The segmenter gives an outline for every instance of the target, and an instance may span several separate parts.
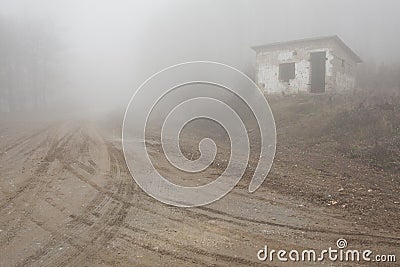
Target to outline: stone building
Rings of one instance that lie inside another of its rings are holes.
[[[256,52],[256,83],[267,93],[289,93],[308,92],[313,93],[336,92],[353,89],[355,86],[355,80],[357,64],[362,62],[359,56],[352,51],[338,36],[324,37],[283,42],[269,44],[253,47]]]

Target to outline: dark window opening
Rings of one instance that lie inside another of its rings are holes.
[[[285,82],[289,82],[290,79],[294,79],[295,77],[295,63],[284,63],[279,65],[279,80]]]

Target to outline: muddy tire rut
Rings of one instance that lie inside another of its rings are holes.
[[[92,121],[65,121],[55,123],[39,124],[28,129],[31,134],[0,142],[1,175],[0,186],[2,194],[0,201],[0,266],[189,266],[253,266],[261,264],[257,260],[257,251],[267,245],[278,248],[297,249],[310,247],[325,248],[333,246],[337,239],[344,235],[354,244],[365,244],[392,252],[398,252],[400,241],[399,235],[390,235],[378,231],[356,227],[350,222],[309,203],[272,192],[265,187],[251,195],[246,192],[247,185],[241,184],[230,194],[221,200],[205,207],[192,209],[181,209],[162,204],[148,196],[135,184],[128,171],[121,149],[119,137],[108,134]],[[27,132],[23,125],[14,132]]]

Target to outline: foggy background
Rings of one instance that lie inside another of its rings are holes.
[[[75,0],[0,0],[0,79],[2,111],[22,109],[21,105],[11,108],[5,106],[7,92],[13,92],[16,103],[34,98],[28,106],[38,107],[64,104],[68,109],[82,108],[105,111],[126,106],[132,94],[143,81],[162,68],[181,62],[195,60],[208,60],[222,62],[238,68],[247,74],[252,76],[255,54],[250,47],[271,42],[331,35],[338,35],[370,66],[398,65],[400,61],[400,34],[398,12],[400,5],[396,0],[375,1],[337,0],[333,1],[307,0],[287,0],[281,1],[249,0],[168,0],[137,1]]]

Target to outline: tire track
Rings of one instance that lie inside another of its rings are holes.
[[[106,191],[91,180],[90,177],[96,174],[94,169],[84,164],[78,164],[79,161],[62,158],[58,158],[62,162],[64,169],[85,183],[96,189],[97,194],[93,201],[89,204],[83,214],[78,216],[73,216],[69,227],[70,235],[68,243],[76,247],[71,240],[79,240],[79,245],[75,252],[67,252],[66,249],[49,256],[48,252],[50,247],[54,246],[54,242],[47,244],[45,248],[24,261],[23,266],[32,261],[37,261],[41,259],[44,263],[43,266],[56,266],[77,265],[81,262],[84,262],[97,253],[99,248],[103,246],[116,235],[127,214],[127,211],[130,206],[123,201],[118,201],[122,198],[115,195],[126,196],[131,195],[131,179],[127,179],[125,175],[121,176],[120,166],[125,166],[121,164],[119,155],[115,155],[115,150],[112,146],[106,145],[110,160],[110,171],[106,176],[111,178],[109,186],[113,188],[111,191]],[[75,170],[74,164],[88,173],[88,176],[83,175]],[[85,147],[80,150],[87,155],[89,150]],[[86,137],[85,146],[88,143]],[[64,242],[61,238],[59,242]]]
[[[154,244],[161,241],[171,245],[186,252],[184,253],[190,252],[197,255],[206,257],[210,259],[222,260],[228,263],[233,264],[231,263],[239,264],[247,266],[252,265],[258,263],[244,258],[239,257],[235,257],[223,254],[209,252],[200,248],[193,246],[183,245],[173,240],[166,238],[160,236],[144,229],[131,226],[131,225],[124,224],[123,227],[135,233],[140,233],[146,235],[146,239],[152,239]],[[168,255],[181,260],[188,260],[193,263],[208,266],[210,265],[210,262],[205,261],[201,261],[196,257],[182,256],[176,253],[173,253],[167,250],[159,249],[154,249],[154,247],[139,242],[130,236],[121,233],[118,237],[124,239],[124,240],[148,250],[166,255]]]
[[[63,175],[66,182],[88,185],[94,193],[82,209],[76,214],[64,213],[66,220],[65,224],[56,228],[43,218],[23,208],[18,208],[16,212],[23,213],[24,220],[29,220],[45,231],[51,234],[52,238],[31,255],[22,259],[18,266],[78,266],[104,264],[114,265],[114,261],[102,254],[111,242],[126,242],[147,251],[191,264],[204,266],[217,265],[258,265],[258,262],[244,256],[235,257],[225,250],[210,252],[201,245],[189,242],[179,242],[179,235],[152,231],[152,227],[132,225],[127,217],[136,210],[147,212],[166,225],[181,225],[186,228],[192,228],[212,234],[218,238],[240,243],[243,235],[255,242],[265,243],[265,236],[254,233],[255,226],[268,225],[286,233],[300,231],[312,234],[343,235],[356,238],[358,241],[375,239],[376,244],[385,244],[395,247],[399,245],[400,237],[391,237],[366,233],[343,232],[339,230],[299,226],[236,215],[210,206],[190,209],[181,209],[162,204],[145,194],[132,180],[119,145],[105,140],[94,126],[85,122],[62,124],[47,132],[47,139],[41,141],[41,145],[48,144],[47,151],[42,163],[34,172],[35,176],[24,182],[8,200],[13,201],[28,201],[34,206],[42,200],[56,208],[51,195],[48,200],[43,192],[55,180],[51,175]],[[272,202],[266,198],[233,191],[234,196],[242,199]],[[8,231],[10,239],[5,245],[10,243],[23,226],[22,222]],[[100,147],[103,154],[99,156],[102,164],[96,161],[98,155],[91,157],[92,147]],[[40,149],[40,145],[26,150],[25,155],[34,154]],[[160,249],[153,246],[159,242],[166,244],[166,248]],[[0,211],[7,207],[7,203],[0,203]],[[95,181],[100,177],[106,184]],[[210,226],[209,221],[221,222]],[[172,250],[168,247],[178,248]]]
[[[58,140],[57,139],[53,140],[47,153],[43,161],[35,171],[31,178],[26,179],[22,184],[16,191],[16,192],[7,197],[0,205],[0,211],[9,205],[10,201],[11,202],[23,193],[26,193],[26,191],[30,191],[36,188],[41,179],[42,178],[46,178],[45,173],[48,169],[51,163],[56,159],[57,155],[61,153],[70,139],[72,138],[73,134],[64,136]]]
[[[41,174],[47,171],[50,164],[48,163],[38,167],[34,172],[34,175],[30,178],[24,181],[22,186],[20,186],[16,192],[12,195],[8,197],[0,207],[0,211],[2,211],[10,205],[17,201],[17,198],[22,197],[25,203],[29,203],[29,207],[34,206],[36,202],[41,199],[36,197],[42,194],[43,190],[51,181]],[[7,239],[2,243],[2,247],[8,245],[17,235],[17,234],[24,225],[29,218],[31,218],[32,213],[32,209],[25,207],[22,208],[14,207],[19,212],[18,216],[17,223],[7,223],[12,226],[7,230]],[[54,140],[53,146],[59,146],[61,143],[61,147],[66,145],[71,136],[64,136],[58,140]],[[50,148],[47,154],[48,155],[56,150]],[[62,141],[66,139],[66,141]]]

